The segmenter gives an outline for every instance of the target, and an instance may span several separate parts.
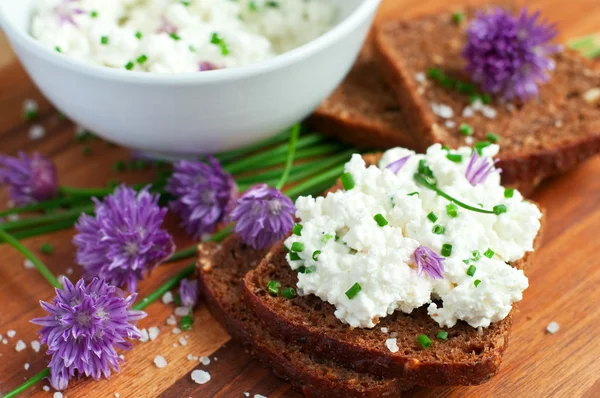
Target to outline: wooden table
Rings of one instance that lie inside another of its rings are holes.
[[[515,321],[511,341],[500,374],[484,386],[459,388],[417,389],[406,395],[419,397],[600,397],[600,309],[600,240],[597,235],[600,218],[600,157],[596,157],[576,170],[548,182],[535,197],[548,210],[548,221],[543,245],[529,274],[530,284]],[[121,373],[103,381],[73,381],[66,393],[67,397],[113,397],[116,392],[122,397],[242,397],[244,392],[272,397],[299,397],[285,382],[279,380],[246,356],[239,344],[231,340],[202,304],[195,313],[196,322],[185,347],[173,347],[182,335],[174,335],[164,322],[174,309],[158,301],[147,309],[149,317],[140,322],[140,327],[160,326],[161,333],[155,342],[135,343],[134,350],[125,353],[126,363]],[[14,154],[19,150],[40,151],[56,162],[62,184],[81,187],[101,186],[116,177],[132,182],[141,182],[150,177],[150,172],[115,174],[110,167],[116,160],[129,158],[128,151],[99,142],[85,143],[92,151],[86,155],[82,144],[75,142],[73,124],[60,118],[35,89],[16,61],[4,41],[0,39],[0,152]],[[0,335],[12,329],[18,333],[6,345],[0,344],[0,393],[9,391],[45,367],[48,359],[42,351],[36,353],[30,347],[17,353],[14,346],[20,338],[28,344],[36,338],[36,327],[28,321],[43,314],[37,300],[50,300],[54,292],[36,270],[24,269],[22,256],[6,245],[0,245]],[[596,0],[539,0],[529,2],[530,8],[541,8],[549,19],[558,21],[562,40],[600,31],[600,2]],[[50,242],[55,246],[55,254],[41,257],[54,273],[79,278],[79,269],[74,262],[73,230],[27,240],[26,245],[38,252],[41,243]],[[415,15],[441,8],[449,0],[386,0],[378,18]],[[41,105],[41,122],[47,130],[46,138],[36,141],[28,139],[29,124],[23,122],[21,116],[22,101],[34,97]],[[146,295],[188,263],[161,266],[151,278],[141,284],[141,296]],[[204,386],[194,384],[189,375],[194,368],[207,368],[213,378]],[[178,231],[175,219],[168,219],[169,229],[175,233],[179,247],[186,247],[192,243]],[[189,353],[195,356],[210,356],[212,363],[205,367],[187,359]],[[25,396],[49,396],[42,389],[43,381],[26,392]],[[169,361],[166,368],[157,370],[152,361],[159,353]],[[551,320],[560,323],[560,331],[552,336],[544,331]],[[0,192],[0,205],[6,203],[6,192]]]

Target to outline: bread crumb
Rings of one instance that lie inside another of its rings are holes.
[[[172,314],[167,318],[166,323],[168,325],[173,326],[177,324],[177,322],[175,316]]]
[[[453,109],[449,106],[444,104],[431,103],[431,106],[433,113],[440,117],[445,119],[449,119],[453,117],[454,113]]]
[[[546,329],[548,333],[553,334],[557,333],[560,329],[560,325],[555,321],[553,321],[548,324]]]
[[[390,352],[395,353],[399,351],[399,348],[397,344],[397,339],[395,338],[390,338],[385,341],[386,346],[389,350]]]
[[[162,297],[162,301],[164,304],[168,304],[174,301],[173,294],[169,291],[165,292]]]
[[[24,262],[24,268],[28,269],[32,269],[35,268],[35,267],[32,261],[28,259],[25,259]]]
[[[45,129],[43,126],[39,125],[32,125],[29,131],[29,138],[32,140],[38,140],[44,137],[45,135]]]
[[[154,326],[148,329],[148,335],[150,339],[150,340],[154,341],[158,336],[160,332],[160,330],[158,327]]]
[[[188,315],[190,311],[188,307],[186,307],[180,306],[182,307],[177,307],[174,312],[176,316],[182,317]]]
[[[27,346],[26,345],[22,340],[18,340],[17,345],[16,343],[15,350],[18,352],[20,352],[26,349]]]
[[[140,334],[141,336],[139,340],[144,343],[148,341],[149,341],[149,335],[147,329],[144,328],[140,330]]]
[[[24,365],[24,369],[27,370],[29,370],[30,366],[30,365],[29,363],[25,363]]]
[[[172,331],[173,334],[179,334],[181,333],[181,329],[180,329],[176,327],[177,328],[173,328]]]
[[[60,392],[56,392],[53,394],[53,398],[63,398],[63,394]]]
[[[36,353],[40,351],[41,345],[39,341],[37,340],[32,340],[30,344],[32,349],[36,352]]]
[[[600,88],[593,88],[588,90],[583,94],[584,101],[585,100],[588,104],[593,104],[599,101],[600,99]]]
[[[12,338],[16,336],[16,331],[14,330],[9,330],[8,332],[7,330],[7,334],[6,332],[8,338]]]
[[[156,366],[156,367],[160,369],[166,367],[168,363],[164,357],[160,355],[157,355],[154,359],[154,363]]]
[[[398,335],[398,333],[396,332],[392,332],[391,334],[390,332],[390,337],[392,338],[396,338]]]
[[[382,333],[387,334],[388,332],[388,328],[386,327],[382,327],[381,330]]]
[[[43,390],[47,392],[50,391],[50,387],[46,385],[45,384],[42,388]]]
[[[209,365],[211,361],[209,357],[203,356],[199,358],[201,364],[207,366]]]
[[[210,381],[211,377],[209,373],[203,370],[195,370],[191,373],[191,377],[194,382],[198,384],[204,384]]]

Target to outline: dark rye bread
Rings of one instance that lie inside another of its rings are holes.
[[[415,77],[420,73],[426,73],[430,67],[438,67],[450,76],[469,81],[464,71],[465,61],[460,54],[466,39],[465,31],[469,21],[475,14],[475,9],[468,7],[465,11],[466,21],[457,25],[452,20],[453,11],[411,20],[385,22],[378,27],[375,37],[378,63],[382,73],[396,93],[396,97],[412,130],[424,147],[437,142],[453,147],[463,145],[466,139],[458,133],[458,127],[463,121],[474,127],[476,141],[485,140],[487,131],[497,133],[500,137],[499,167],[503,169],[502,180],[505,185],[523,182],[536,185],[545,178],[564,172],[600,151],[600,101],[586,101],[585,94],[590,89],[600,88],[600,71],[591,61],[570,50],[566,50],[555,57],[556,69],[551,75],[550,82],[542,86],[539,97],[524,104],[508,106],[497,103],[492,104],[498,113],[494,119],[487,119],[477,112],[474,118],[462,118],[463,109],[470,103],[468,97],[429,80],[419,83]],[[456,128],[445,127],[445,120],[433,113],[431,103],[450,105],[454,111]],[[482,6],[481,11],[492,6]]]
[[[426,386],[476,385],[486,382],[498,372],[504,351],[507,347],[509,334],[516,308],[502,321],[480,330],[461,322],[448,330],[448,341],[441,341],[433,338],[442,329],[427,313],[426,308],[421,308],[410,314],[398,312],[385,318],[373,329],[352,329],[338,320],[334,315],[335,307],[313,295],[288,299],[270,296],[265,289],[270,280],[277,280],[284,287],[296,287],[297,277],[286,262],[283,242],[272,249],[256,268],[248,273],[244,279],[243,293],[245,302],[260,318],[264,327],[269,329],[273,334],[291,343],[299,345],[319,356],[325,356],[351,367],[357,371],[401,380],[405,383]],[[419,334],[427,334],[433,342],[433,348],[423,350],[416,340]],[[384,342],[392,333],[396,334],[399,352],[391,353]],[[527,253],[523,258],[512,265],[524,270],[533,260],[533,253]],[[363,156],[367,164],[376,164],[380,158],[380,153]],[[542,230],[535,239],[535,249],[540,246]],[[339,182],[330,191],[342,188]],[[383,333],[380,328],[387,328],[389,333]]]
[[[248,311],[240,297],[240,282],[244,275],[258,264],[265,252],[255,251],[240,242],[239,236],[233,235],[219,246],[212,244],[200,244],[199,249],[199,260],[198,265],[201,291],[213,316],[226,327],[233,337],[240,340],[250,354],[271,370],[279,377],[287,380],[307,397],[321,398],[342,397],[372,398],[383,397],[400,397],[403,387],[398,381],[358,373],[335,364],[329,360],[321,360],[303,352],[301,348],[274,338],[262,327],[256,317]]]
[[[361,53],[355,65],[347,77],[331,96],[324,101],[310,118],[308,122],[314,130],[352,144],[360,148],[377,149],[384,149],[398,146],[415,148],[415,137],[411,133],[399,107],[394,93],[389,87],[379,72],[374,59],[372,44],[367,44]]]

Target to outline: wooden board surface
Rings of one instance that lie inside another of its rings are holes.
[[[429,389],[415,389],[406,396],[415,397],[600,397],[600,340],[597,336],[600,326],[600,267],[598,229],[600,218],[600,157],[596,157],[583,166],[545,185],[535,197],[548,211],[548,222],[543,245],[529,274],[530,284],[516,318],[510,344],[500,374],[489,383],[476,387]],[[116,392],[122,397],[242,397],[244,392],[272,397],[299,397],[286,383],[276,378],[245,355],[242,348],[228,336],[202,304],[196,311],[194,330],[175,336],[165,321],[174,308],[158,302],[147,308],[149,317],[140,322],[140,327],[158,326],[162,332],[154,342],[136,343],[134,349],[124,354],[127,362],[120,374],[99,382],[85,380],[72,383],[65,393],[67,397],[113,397]],[[128,159],[129,152],[99,141],[88,144],[92,152],[86,155],[74,138],[75,127],[67,121],[61,120],[35,89],[4,42],[0,39],[0,153],[14,154],[19,150],[30,152],[37,149],[57,162],[61,184],[80,187],[105,185],[112,178],[122,178],[129,182],[143,182],[151,177],[151,171],[115,175],[111,168],[115,160]],[[5,245],[0,245],[0,333],[5,337],[8,330],[15,330],[17,334],[5,345],[0,343],[0,393],[9,391],[46,366],[47,358],[42,351],[36,353],[29,347],[20,353],[15,350],[17,340],[28,343],[36,338],[36,327],[28,321],[43,314],[37,300],[50,300],[54,293],[45,280],[34,270],[23,268],[23,257]],[[528,2],[529,8],[541,8],[547,17],[558,22],[563,40],[600,31],[600,2],[596,0],[538,0]],[[55,246],[55,254],[41,257],[55,273],[76,278],[81,274],[73,260],[72,230],[27,240],[26,245],[39,253],[40,243],[49,242]],[[431,11],[453,2],[445,0],[385,0],[378,18],[406,17]],[[28,137],[29,125],[21,120],[22,101],[34,97],[42,106],[42,122],[47,132],[45,138],[33,142]],[[161,266],[150,279],[141,284],[141,296],[147,294],[188,263]],[[207,369],[213,379],[200,387],[191,381],[190,374],[193,369]],[[176,219],[168,219],[168,226],[175,234],[179,248],[193,243],[177,231]],[[211,356],[212,362],[208,367],[187,359],[188,354]],[[169,361],[165,369],[157,369],[151,361],[160,353]],[[22,396],[49,396],[42,389],[43,381]],[[562,329],[555,335],[545,333],[546,324],[556,320]],[[186,347],[178,344],[181,335],[189,336]],[[0,192],[0,209],[6,202],[6,192]]]

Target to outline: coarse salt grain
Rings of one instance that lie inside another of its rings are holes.
[[[6,338],[2,340],[3,345],[4,344],[8,344],[8,340]]]
[[[420,83],[422,83],[426,81],[426,77],[425,73],[421,72],[415,74],[415,80]]]
[[[6,216],[6,219],[11,222],[18,221],[20,218],[19,214],[8,214],[10,215]]]
[[[260,394],[256,394],[255,393],[254,398],[268,398],[265,396]]]
[[[63,398],[63,394],[60,392],[56,392],[53,394],[53,398]]]
[[[30,366],[30,365],[29,363],[25,363],[24,365],[24,369],[27,370],[29,370]]]
[[[199,384],[204,384],[210,381],[211,377],[209,373],[203,370],[194,370],[191,375],[192,380],[196,383]]]
[[[40,351],[41,345],[39,341],[37,340],[32,340],[30,344],[32,349],[36,352],[36,353]]]
[[[187,345],[187,341],[183,336],[179,338],[179,343],[182,345],[180,346],[185,346]]]
[[[32,269],[36,267],[35,266],[31,260],[27,259],[25,260],[24,261],[24,268],[28,269]]]
[[[202,365],[207,366],[209,365],[211,361],[209,357],[203,356],[199,359],[202,364]]]
[[[382,333],[387,334],[388,332],[388,328],[386,327],[382,327],[381,330]]]
[[[38,103],[35,100],[31,99],[26,99],[23,103],[23,110],[25,113],[34,112],[38,111],[39,109]]]
[[[191,354],[188,354],[187,359],[191,361],[197,361],[198,359],[198,357],[193,355],[194,354],[189,353]]]
[[[173,334],[179,334],[181,333],[181,329],[180,329],[176,327],[177,328],[173,328],[172,331]]]
[[[47,392],[50,391],[50,387],[46,385],[45,384],[42,388],[43,390]]]
[[[27,346],[26,345],[22,340],[19,340],[16,345],[15,348],[16,351],[19,352],[20,352],[26,349]]]
[[[600,88],[594,88],[587,90],[583,95],[584,100],[588,103],[591,104],[596,103],[599,99],[600,101]]]
[[[145,343],[145,342],[149,341],[149,337],[148,330],[144,328],[140,330],[140,341]]]
[[[555,121],[555,127],[558,128],[562,128],[563,126],[563,121],[559,119]]]
[[[249,397],[250,393],[248,392],[244,392],[244,395],[247,397]]]
[[[174,312],[176,316],[183,317],[183,316],[187,316],[189,313],[189,308],[185,307],[181,306],[183,307],[177,307]]]
[[[126,357],[122,354],[118,356],[120,357],[119,358],[122,360],[126,359],[124,358]]]
[[[469,136],[465,137],[465,143],[468,145],[472,145],[474,142],[474,138],[472,136]]]
[[[397,344],[397,339],[395,338],[390,338],[385,341],[386,346],[389,350],[390,352],[395,353],[399,351],[399,348]]]
[[[120,393],[117,392],[114,394],[115,398],[119,398],[120,397]]]
[[[68,275],[72,275],[74,271],[72,267],[68,267],[70,268],[67,268],[66,273]]]
[[[484,106],[481,110],[481,112],[483,115],[485,117],[489,119],[495,119],[497,116],[497,110],[492,107],[488,106]]]
[[[177,324],[177,321],[174,315],[170,315],[167,319],[166,321],[167,325],[171,325],[172,326]]]
[[[156,367],[160,369],[166,367],[168,363],[164,357],[160,355],[157,355],[154,359],[154,363],[156,366]]]
[[[560,330],[560,326],[557,322],[553,321],[548,324],[546,329],[548,333],[553,334],[557,333]]]
[[[8,332],[7,330],[7,334],[6,332],[8,338],[12,338],[16,336],[16,331],[14,330],[9,330]]]
[[[456,126],[456,122],[452,120],[446,120],[445,123],[445,127],[448,128],[455,128]]]
[[[433,112],[438,116],[442,118],[447,119],[451,118],[455,115],[451,107],[447,105],[443,104],[432,103],[431,105],[432,109]]]
[[[176,343],[173,343],[172,347],[173,345],[173,348],[176,348],[180,346]]]
[[[471,106],[467,106],[463,109],[462,116],[466,118],[470,118],[474,116],[474,110]]]
[[[43,138],[45,135],[45,129],[43,126],[39,125],[32,125],[29,131],[29,138],[32,140],[37,140]]]
[[[165,292],[162,297],[162,301],[164,304],[168,304],[174,301],[173,294],[169,291]]]
[[[148,333],[150,340],[154,341],[158,336],[160,332],[160,330],[158,327],[154,326],[155,327],[151,327],[148,329]]]

